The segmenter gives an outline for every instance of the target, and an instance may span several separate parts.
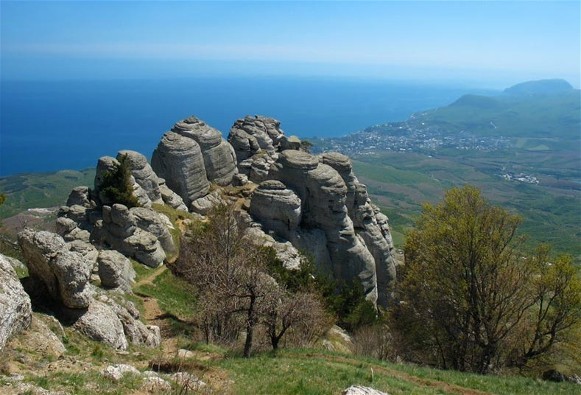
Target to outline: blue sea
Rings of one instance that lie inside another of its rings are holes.
[[[216,77],[201,79],[80,81],[1,81],[0,143],[0,176],[31,172],[45,172],[66,169],[82,169],[95,166],[99,157],[105,155],[115,156],[118,150],[129,149],[139,151],[149,157],[163,134],[178,120],[194,115],[221,131],[225,137],[235,120],[246,115],[260,114],[278,118],[285,133],[303,138],[340,136],[362,129],[373,124],[404,120],[413,112],[449,104],[463,94],[477,91],[464,87],[379,81],[313,78],[253,78]]]

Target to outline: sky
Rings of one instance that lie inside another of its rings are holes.
[[[400,80],[471,82],[490,87],[500,87],[530,79],[563,78],[579,88],[581,76],[580,1],[534,1],[480,1],[286,2],[274,1],[252,2],[198,2],[88,1],[34,2],[1,0],[0,4],[1,32],[1,79],[6,80],[107,79],[142,78],[179,78],[214,75],[296,76],[368,78]]]

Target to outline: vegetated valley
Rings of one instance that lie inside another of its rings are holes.
[[[521,309],[518,314],[498,316],[504,327],[517,328],[510,336],[494,339],[507,347],[476,369],[486,336],[469,332],[464,343],[462,369],[445,358],[459,353],[439,344],[419,351],[414,346],[428,344],[427,335],[446,333],[441,327],[428,321],[433,307],[413,306],[414,293],[395,310],[375,309],[360,282],[337,281],[318,269],[313,255],[300,253],[301,269],[287,270],[273,248],[274,240],[259,248],[250,247],[253,239],[232,212],[260,210],[247,201],[255,195],[294,197],[280,181],[207,186],[213,207],[198,206],[204,217],[165,204],[153,203],[150,210],[168,218],[167,228],[156,238],[170,244],[164,266],[139,264],[140,254],[129,260],[120,255],[114,265],[99,255],[99,270],[72,284],[84,283],[98,295],[86,304],[113,310],[122,321],[121,336],[134,339],[125,348],[112,346],[78,323],[68,324],[80,300],[87,297],[59,287],[49,299],[30,290],[30,273],[37,269],[12,263],[32,300],[33,314],[28,328],[10,338],[0,353],[0,393],[134,394],[151,393],[300,394],[338,394],[354,384],[393,394],[512,394],[581,393],[581,385],[573,383],[581,374],[579,313],[579,271],[564,254],[573,255],[578,265],[581,255],[581,170],[579,166],[579,92],[556,80],[517,85],[498,97],[465,96],[448,107],[414,114],[408,121],[373,126],[344,138],[313,140],[312,151],[339,151],[351,156],[355,175],[366,187],[372,200],[389,218],[396,249],[403,249],[408,232],[417,224],[419,233],[407,244],[415,259],[430,248],[429,240],[455,241],[437,225],[429,227],[430,213],[443,212],[458,228],[475,219],[470,214],[493,213],[494,221],[479,228],[485,241],[484,268],[472,272],[483,279],[475,284],[503,295],[505,283],[519,284]],[[26,261],[71,255],[67,248],[55,234],[49,242],[40,240],[48,235],[31,231],[14,239],[25,227],[54,230],[57,210],[26,210],[64,205],[73,186],[94,185],[95,169],[38,175],[32,174],[0,178],[0,192],[6,199],[0,206],[2,253]],[[100,191],[115,190],[114,209],[95,208],[91,198],[110,199],[96,191],[75,189],[55,228],[75,243],[88,234],[82,234],[78,203],[87,204],[82,213],[96,210],[116,234],[133,231],[129,225],[118,226],[120,219],[145,215],[130,185],[129,172],[140,154],[119,157],[98,179],[115,179]],[[511,252],[493,249],[512,240],[511,229],[494,232],[496,224],[519,223],[513,213],[524,218],[518,232],[530,237]],[[287,169],[321,166],[294,141],[293,155],[285,156]],[[209,127],[193,117],[177,124],[193,135]],[[403,284],[433,284],[421,279],[422,267],[413,268],[421,277],[405,277]],[[279,128],[270,118],[251,118],[242,121]],[[342,155],[323,159],[345,171]],[[539,242],[549,242],[555,254],[542,249],[529,254]],[[424,292],[428,301],[438,301],[437,286]],[[489,314],[457,314],[484,320],[496,313],[493,307]],[[440,271],[429,281],[455,281]],[[122,266],[112,286],[109,273],[116,264]],[[444,305],[437,305],[442,317],[451,312]],[[267,154],[258,151],[255,159],[262,164]],[[406,276],[406,268],[398,265],[398,277]],[[290,218],[280,231],[291,232]],[[445,223],[444,231],[454,232],[455,227]],[[457,188],[471,183],[481,189]],[[475,203],[474,213],[462,199]],[[499,260],[486,260],[497,251]],[[453,291],[442,300],[455,300]],[[489,273],[501,273],[500,282]],[[163,202],[180,200],[173,195]],[[398,289],[395,297],[407,296]],[[486,324],[476,324],[476,333]],[[497,209],[486,201],[509,210]]]
[[[351,156],[358,176],[369,187],[369,192],[388,215],[398,246],[402,243],[406,230],[412,226],[424,202],[436,202],[452,186],[471,184],[479,187],[490,200],[519,214],[524,219],[520,230],[527,235],[531,243],[547,242],[559,251],[574,255],[578,262],[581,257],[581,174],[580,151],[581,147],[580,92],[563,81],[556,80],[521,84],[505,90],[500,96],[486,96],[466,95],[446,107],[414,113],[407,121],[376,125],[343,138],[314,140],[316,150],[337,150]]]

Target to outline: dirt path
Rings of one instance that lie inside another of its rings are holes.
[[[143,320],[149,324],[158,326],[161,332],[162,340],[161,348],[166,355],[174,355],[178,349],[176,339],[171,334],[170,324],[165,316],[165,312],[160,307],[157,299],[139,292],[137,289],[141,286],[148,285],[154,285],[154,280],[168,270],[166,265],[162,265],[135,283],[134,287],[136,295],[140,296],[143,301]]]
[[[354,360],[338,356],[333,356],[316,353],[309,354],[308,356],[322,359],[331,363],[335,363],[348,364],[354,366],[364,366],[369,369],[373,369],[374,373],[382,373],[424,387],[434,388],[451,394],[472,395],[492,395],[490,393],[471,388],[463,387],[459,385],[449,383],[433,379],[419,377],[397,370],[386,367]]]

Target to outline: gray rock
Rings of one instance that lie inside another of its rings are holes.
[[[225,201],[221,197],[219,191],[215,191],[205,196],[200,198],[199,198],[194,201],[191,206],[191,211],[198,214],[203,215],[207,215],[213,207],[225,204]]]
[[[175,124],[172,131],[195,140],[200,147],[203,155],[205,168],[207,179],[220,185],[228,185],[232,183],[232,178],[238,171],[236,165],[236,157],[233,149],[231,145],[222,139],[222,134],[194,116],[192,116]]]
[[[8,339],[30,326],[32,318],[31,302],[28,295],[24,290],[21,284],[10,260],[5,256],[0,253],[0,351],[3,349]]]
[[[272,118],[260,116],[246,116],[245,118],[237,120],[231,128],[229,135],[228,140],[233,147],[236,154],[237,161],[240,162],[253,156],[261,150],[264,150],[269,156],[273,156],[279,148],[281,138],[284,133],[280,128],[280,122]]]
[[[104,303],[94,299],[86,311],[82,313],[73,325],[76,330],[94,340],[107,344],[116,349],[123,350],[127,349],[128,344],[124,334],[123,326],[121,321],[111,307]]]
[[[125,292],[131,292],[131,285],[134,281],[136,274],[129,259],[117,251],[111,250],[103,250],[99,252],[97,261],[98,263],[98,271],[99,277],[103,286],[111,288],[119,288]]]
[[[199,145],[194,139],[172,131],[165,133],[153,154],[152,159],[152,167],[157,175],[165,179],[168,187],[179,195],[187,206],[200,197],[205,196],[208,192],[210,184],[207,178],[203,155]]]
[[[132,175],[139,186],[146,194],[148,199],[151,203],[163,203],[160,187],[160,178],[156,175],[151,166],[148,162],[145,156],[135,151],[127,150],[121,150],[116,157],[118,161],[122,155],[126,157],[130,167]]]
[[[132,344],[145,345],[149,347],[158,347],[161,343],[161,335],[159,327],[151,325],[146,325],[136,317],[135,308],[130,302],[119,303],[104,295],[99,296],[99,301],[107,304],[115,313],[121,322],[126,339]]]
[[[82,206],[86,208],[95,208],[95,202],[91,200],[89,192],[89,188],[86,186],[79,186],[74,188],[70,193],[65,206],[70,206],[77,205]]]
[[[116,204],[111,207],[103,205],[103,220],[96,224],[91,236],[94,242],[105,248],[117,250],[124,255],[135,259],[148,266],[156,267],[162,264],[167,256],[160,242],[164,242],[169,251],[175,251],[173,240],[163,221],[155,211],[141,207],[137,207],[130,210],[125,206],[120,204]],[[154,231],[156,235],[149,233]]]
[[[274,180],[269,180],[261,183],[259,187],[253,193],[250,205],[250,213],[263,227],[266,232],[271,231],[288,240],[292,238],[292,234],[297,228],[301,219],[301,201],[297,195],[291,190],[287,188],[282,182]]]
[[[356,234],[362,239],[374,258],[377,283],[378,303],[383,306],[387,306],[392,296],[392,292],[395,286],[396,273],[395,262],[393,255],[393,244],[387,219],[378,208],[372,205],[367,193],[367,188],[357,180],[352,170],[351,160],[347,156],[337,153],[326,153],[320,156],[321,162],[334,168],[341,176],[347,186],[346,203],[349,215],[353,222]]]
[[[57,234],[44,231],[35,232],[27,229],[19,233],[18,238],[19,244],[28,266],[30,276],[44,283],[50,295],[53,299],[62,301],[65,306],[72,308],[86,308],[90,302],[91,292],[88,284],[93,264],[78,252],[69,251],[70,246]]]
[[[161,195],[164,203],[169,206],[177,210],[188,212],[188,208],[184,203],[183,199],[173,191],[165,185],[165,180],[161,179],[164,181],[159,186]]]
[[[166,255],[173,255],[177,254],[177,247],[175,244],[168,227],[172,225],[170,220],[162,214],[160,214],[153,210],[141,207],[135,207],[130,209],[130,212],[134,219],[136,226],[141,229],[150,233],[157,238],[163,249]]]
[[[358,385],[353,385],[343,391],[342,394],[345,395],[388,395],[390,394],[380,391],[376,390],[372,388]]]
[[[330,259],[330,270],[336,278],[350,281],[357,277],[362,284],[368,299],[375,303],[377,298],[377,284],[375,262],[373,257],[366,247],[364,242],[356,234],[346,206],[348,188],[339,173],[332,167],[319,161],[317,157],[301,151],[287,150],[282,152],[275,165],[268,176],[281,181],[298,195],[302,203],[301,231],[297,232],[296,239],[303,239],[302,230],[320,229],[325,233],[327,251]],[[292,240],[312,253],[321,254],[317,247],[309,244],[305,245],[299,240]],[[326,270],[326,263],[320,264]]]
[[[117,382],[119,381],[127,374],[139,375],[140,373],[138,369],[131,365],[125,364],[116,364],[114,365],[110,365],[101,371],[102,376],[112,381]]]
[[[58,281],[59,295],[60,299],[64,305],[70,308],[85,308],[89,306],[92,295],[92,291],[89,285],[89,281],[93,266],[93,263],[87,260],[84,256],[79,253],[70,251],[63,251],[50,261],[54,275]]]
[[[114,203],[101,192],[102,186],[106,173],[113,171],[120,164],[115,158],[108,156],[104,156],[99,158],[96,169],[96,173],[94,181],[94,190],[95,196],[98,201],[99,205],[110,205]]]

